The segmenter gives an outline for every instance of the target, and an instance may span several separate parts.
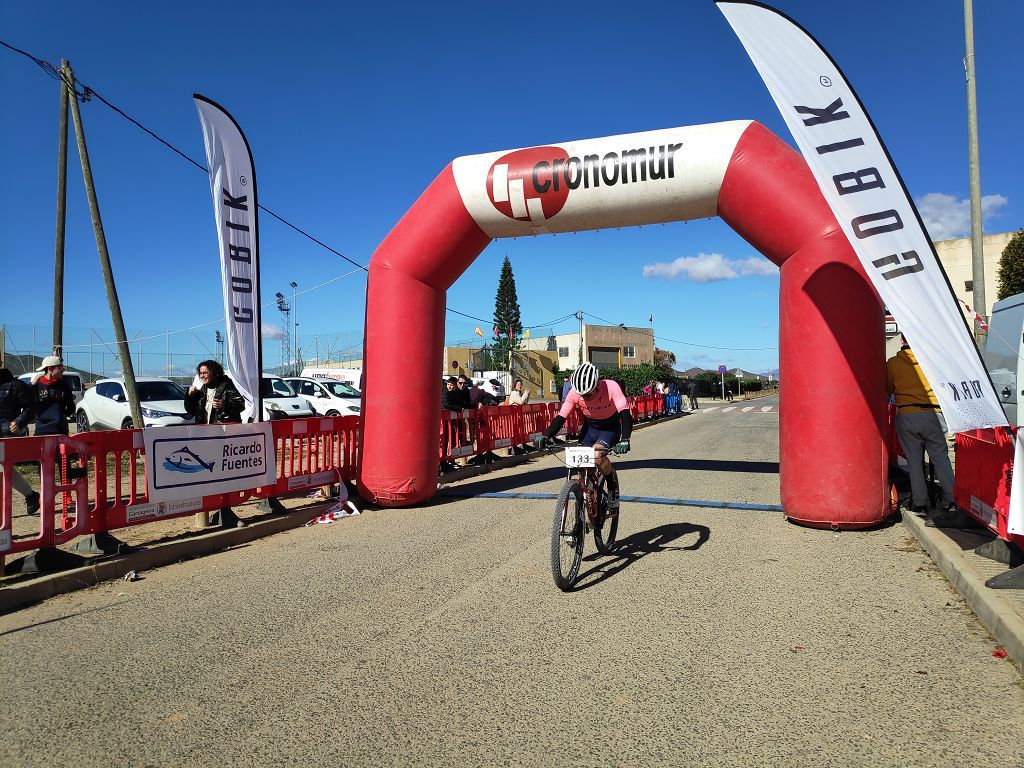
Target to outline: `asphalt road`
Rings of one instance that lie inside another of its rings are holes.
[[[553,587],[548,566],[548,535],[553,503],[545,500],[440,499],[423,509],[368,511],[359,517],[282,534],[227,552],[146,573],[140,582],[103,585],[0,618],[0,671],[7,693],[0,765],[155,766],[369,765],[1006,766],[1024,766],[1024,687],[1015,667],[992,656],[992,640],[900,524],[868,532],[835,533],[791,526],[777,513],[625,503],[617,554],[599,559],[589,543],[581,590],[564,595]],[[637,431],[632,452],[618,461],[625,494],[778,504],[778,414],[718,409]],[[563,472],[551,457],[459,484],[459,489],[557,491]]]

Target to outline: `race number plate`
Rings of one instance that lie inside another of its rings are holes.
[[[593,447],[567,447],[565,451],[566,466],[574,468],[592,467],[595,466],[594,450]]]

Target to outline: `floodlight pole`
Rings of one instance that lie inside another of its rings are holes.
[[[987,340],[987,330],[982,320],[988,320],[985,290],[985,276],[980,185],[980,170],[973,23],[973,0],[964,0],[964,15],[966,54],[964,60],[967,88],[970,208],[971,219],[973,298],[974,310],[980,317],[975,318],[974,327],[977,346],[981,353],[985,351]]]
[[[77,95],[69,94],[72,115],[91,217],[113,325],[116,336],[115,342],[122,362],[122,370],[134,427],[138,429],[144,428],[131,355],[111,266],[91,169]],[[63,70],[69,89],[75,83],[69,62],[65,62]]]

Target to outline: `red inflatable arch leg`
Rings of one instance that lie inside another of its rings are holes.
[[[743,133],[723,182],[718,207],[721,218],[781,269],[780,302],[780,369],[784,374],[780,394],[780,460],[782,507],[787,518],[814,527],[858,528],[875,525],[889,514],[886,443],[886,390],[884,368],[884,321],[879,300],[801,155],[756,122]]]

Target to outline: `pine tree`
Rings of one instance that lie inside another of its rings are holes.
[[[510,261],[506,255],[504,260],[498,285],[494,315],[494,327],[499,335],[495,340],[493,349],[496,360],[504,360],[507,365],[509,350],[520,348],[520,343],[522,332],[521,318],[514,277]]]
[[[1001,254],[998,270],[997,301],[1010,296],[1024,292],[1024,228],[1014,234]]]

